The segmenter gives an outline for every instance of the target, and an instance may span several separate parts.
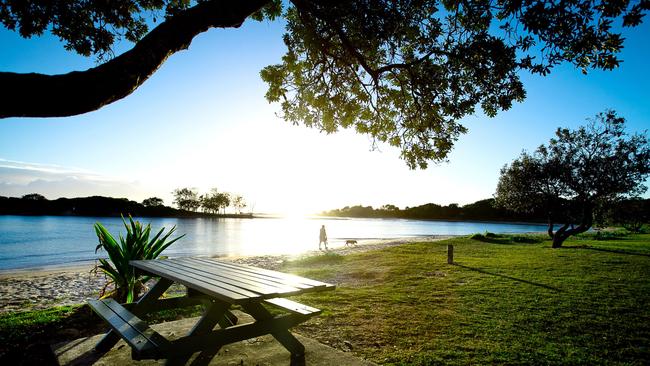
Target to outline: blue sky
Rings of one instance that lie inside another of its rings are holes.
[[[277,117],[278,106],[268,104],[263,97],[266,89],[258,74],[264,66],[278,62],[285,49],[281,39],[283,28],[281,22],[247,22],[239,29],[216,29],[196,37],[189,50],[173,55],[152,78],[130,96],[98,111],[74,117],[49,119],[15,118],[0,120],[0,195],[15,196],[33,192],[45,194],[49,198],[83,196],[95,194],[125,197],[140,201],[146,197],[157,196],[171,204],[171,191],[178,187],[196,187],[202,192],[214,187],[244,195],[255,211],[304,213],[356,204],[379,206],[387,202],[402,207],[434,202],[467,204],[493,195],[501,166],[511,161],[524,149],[531,150],[548,140],[558,126],[575,127],[599,112],[611,107],[627,118],[629,131],[642,131],[650,127],[650,76],[648,71],[650,26],[646,24],[627,32],[622,66],[612,72],[592,71],[585,76],[570,65],[559,67],[546,77],[522,74],[528,98],[492,119],[478,114],[462,121],[470,132],[460,137],[448,163],[432,165],[426,170],[408,170],[395,148],[383,146],[377,151],[370,151],[371,143],[368,137],[347,131],[326,135],[304,127],[291,125]],[[94,66],[94,60],[65,51],[57,40],[49,36],[28,40],[3,29],[0,33],[0,71],[62,73]]]

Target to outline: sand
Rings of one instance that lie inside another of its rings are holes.
[[[89,299],[97,298],[100,290],[106,282],[106,278],[101,272],[93,273],[93,265],[47,268],[11,271],[0,273],[0,313],[48,308],[54,306],[70,305],[83,303]],[[445,239],[451,236],[429,236],[408,238],[373,240],[360,240],[358,245],[350,247],[339,247],[330,249],[329,252],[343,255],[379,249],[391,246],[405,244],[411,242],[434,241]],[[222,259],[269,269],[278,269],[284,261],[315,255],[325,252],[316,250],[296,255],[237,257],[222,257]]]

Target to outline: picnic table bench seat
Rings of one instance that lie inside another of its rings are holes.
[[[314,316],[319,314],[323,311],[285,298],[274,298],[264,300],[264,302],[280,308],[289,312],[302,315],[307,317]]]
[[[291,355],[291,365],[304,365],[305,348],[288,330],[322,312],[321,310],[290,300],[284,297],[335,289],[334,285],[290,274],[206,258],[175,258],[162,260],[133,260],[129,264],[147,275],[158,277],[158,281],[134,304],[120,304],[111,299],[88,301],[91,308],[110,324],[111,330],[94,346],[97,351],[109,351],[121,337],[131,346],[133,360],[152,359],[166,359],[169,365],[187,364],[193,354],[198,353],[192,364],[200,365],[209,363],[223,345],[268,334],[272,335]],[[137,317],[164,309],[181,308],[192,305],[202,305],[203,313],[188,334],[176,339],[166,339]],[[174,282],[187,287],[186,295],[181,297],[164,298],[163,294]],[[252,317],[253,321],[242,323],[231,311],[232,306],[237,306]],[[270,307],[277,309],[278,313],[272,313]]]
[[[96,313],[108,323],[113,330],[125,341],[129,344],[132,349],[132,358],[135,360],[165,358],[164,351],[169,348],[170,342],[165,338],[147,325],[147,324],[129,311],[113,299],[104,299],[100,300],[89,300],[88,304]]]

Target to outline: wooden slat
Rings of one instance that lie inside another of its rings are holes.
[[[225,276],[217,269],[213,268],[206,269],[200,268],[195,264],[188,265],[178,261],[161,261],[156,264],[162,266],[184,273],[187,275],[201,280],[206,283],[211,283],[217,286],[225,287],[232,291],[237,292],[250,297],[255,297],[266,296],[274,294],[280,294],[283,289],[278,287],[274,287],[249,281],[250,283],[245,282]],[[290,288],[294,291],[299,291],[295,288]]]
[[[162,271],[167,271],[181,276],[185,276],[189,282],[206,286],[212,286],[224,289],[233,293],[241,295],[247,298],[251,298],[259,297],[259,293],[247,290],[237,286],[235,286],[223,281],[215,281],[206,277],[206,274],[170,260],[156,260],[151,263],[154,267]]]
[[[324,283],[297,276],[251,266],[206,258],[195,258],[196,260],[200,260],[218,267],[228,268],[260,278],[264,278],[268,280],[283,283],[290,284],[294,286],[299,286],[303,288],[318,287],[323,286]]]
[[[178,258],[173,260],[196,265],[201,264],[213,270],[218,270],[238,278],[250,280],[272,286],[277,287],[289,287],[295,290],[312,286],[302,284],[298,286],[294,285],[288,285],[287,282],[278,278],[274,278],[249,272],[240,268],[228,267],[219,265],[219,263],[211,260],[203,260],[202,258],[191,257],[187,258]]]
[[[157,265],[162,260],[148,260],[144,261],[131,261],[130,264],[149,273],[167,278],[199,291],[207,295],[212,296],[220,300],[235,304],[246,302],[255,297],[259,297],[258,294],[245,295],[240,292],[235,292],[221,286],[217,286],[211,283],[207,283],[201,279],[188,276],[181,272]]]
[[[297,313],[303,315],[310,316],[320,314],[322,311],[318,309],[284,298],[265,299],[264,302],[265,302],[286,310],[290,312]]]
[[[289,285],[300,284],[307,285],[310,287],[334,287],[333,285],[290,274],[254,267],[241,264],[230,263],[228,262],[205,258],[195,258],[198,260],[214,263],[215,265],[238,269],[245,272],[252,273],[268,277],[269,278],[281,281]]]
[[[177,264],[182,264],[210,275],[217,280],[222,280],[232,285],[244,288],[264,295],[300,292],[301,289],[284,284],[263,279],[253,277],[239,271],[227,268],[215,266],[211,264],[186,258],[180,259],[172,261]]]
[[[295,275],[261,268],[244,265],[225,262],[215,260],[211,260],[219,265],[240,267],[242,270],[276,279],[285,283],[296,284],[301,284],[307,287],[317,288],[324,287],[334,287],[333,285],[326,283]]]
[[[111,328],[131,346],[134,351],[135,358],[159,358],[164,350],[168,349],[170,343],[162,336],[149,327],[148,325],[123,307],[113,299],[106,299],[104,300],[89,300],[89,304],[96,313],[110,324]]]
[[[308,292],[335,289],[334,285],[289,274],[243,265],[204,258],[179,258],[177,259],[141,261],[131,261],[132,265],[156,275],[165,277],[220,299],[232,303],[240,303],[262,298],[271,298]]]

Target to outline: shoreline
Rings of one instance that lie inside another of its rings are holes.
[[[78,265],[65,265],[0,271],[0,314],[10,312],[43,309],[55,306],[71,305],[83,303],[89,299],[94,299],[98,297],[99,290],[104,286],[105,276],[100,272],[95,274],[91,272],[95,264],[83,264]],[[417,242],[433,242],[455,237],[451,235],[418,236],[417,237],[378,239],[360,241],[358,245],[350,247],[338,247],[330,249],[327,253],[345,255],[381,249],[387,247]],[[225,257],[212,257],[239,263],[274,270],[279,269],[285,261],[303,258],[322,254],[326,251],[314,250],[290,255],[233,256]]]
[[[53,274],[61,272],[76,272],[85,270],[90,271],[94,266],[94,261],[90,262],[83,262],[83,264],[57,264],[26,268],[6,269],[0,270],[0,280],[12,277],[18,277],[24,275],[28,276],[31,275],[38,275]]]
[[[84,260],[77,263],[67,263],[35,266],[35,267],[0,269],[0,280],[11,277],[17,277],[23,275],[33,275],[62,272],[76,272],[85,270],[89,271],[98,263],[96,259],[91,260]],[[426,236],[398,237],[392,238],[383,238],[357,239],[360,243],[354,247],[335,247],[328,251],[339,254],[346,254],[364,249],[381,245],[394,245],[417,241],[426,241],[446,239],[463,235],[428,235]],[[210,256],[210,258],[216,258],[226,260],[239,260],[274,257],[288,259],[294,259],[319,254],[319,250],[309,250],[295,254],[272,254],[250,255]]]
[[[392,220],[434,221],[447,222],[491,223],[498,224],[529,225],[540,225],[545,226],[549,224],[544,221],[528,221],[501,219],[475,219],[451,218],[433,218],[411,217],[394,217],[388,216],[384,217],[376,216],[341,216],[314,214],[305,216],[305,219],[340,220],[363,219]],[[282,214],[257,213],[237,214],[215,214],[199,212],[190,212],[186,214],[174,215],[133,215],[133,219],[160,218],[193,219],[200,218],[208,218],[221,219],[225,218],[244,219],[281,219],[287,217]],[[80,214],[58,213],[44,214],[22,213],[0,213],[0,217],[5,216],[34,217],[85,217],[108,218],[118,218],[122,216],[115,214]]]

